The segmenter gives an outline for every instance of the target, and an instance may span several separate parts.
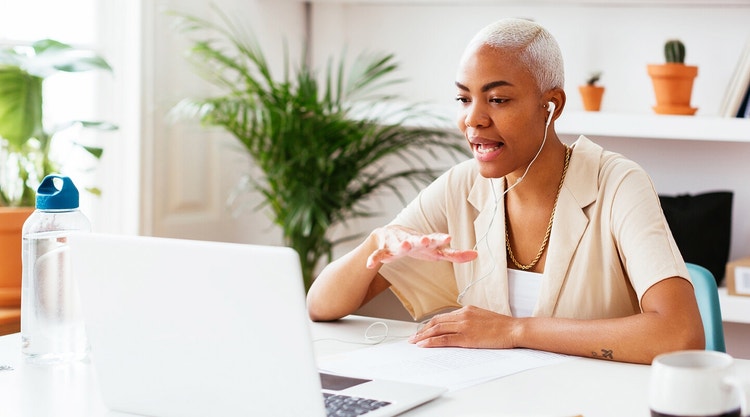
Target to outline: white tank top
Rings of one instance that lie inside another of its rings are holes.
[[[543,274],[508,268],[509,299],[511,312],[513,317],[531,317],[537,304],[542,284]]]

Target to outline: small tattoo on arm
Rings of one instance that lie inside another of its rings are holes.
[[[606,359],[613,360],[613,350],[609,349],[601,349],[601,354],[600,354],[596,352],[592,352],[592,357],[597,358],[602,357],[600,358]]]

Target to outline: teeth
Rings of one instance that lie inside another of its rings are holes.
[[[489,153],[496,150],[500,147],[499,145],[479,144],[478,144],[476,148],[477,148],[477,152],[483,154]]]

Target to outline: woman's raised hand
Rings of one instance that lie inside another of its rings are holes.
[[[374,230],[373,234],[378,242],[378,249],[369,256],[366,263],[367,268],[376,268],[378,264],[391,262],[403,257],[409,257],[426,260],[444,260],[461,263],[474,260],[477,256],[477,252],[473,250],[457,250],[449,247],[451,239],[450,235],[442,233],[422,234],[410,229],[398,226],[386,226]]]

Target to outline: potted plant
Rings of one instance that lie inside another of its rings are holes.
[[[330,234],[333,228],[355,218],[369,217],[376,213],[367,199],[389,190],[401,198],[399,188],[403,183],[416,185],[430,181],[446,167],[432,167],[426,156],[435,156],[435,151],[442,150],[452,155],[467,155],[464,145],[450,130],[417,123],[417,118],[429,115],[416,106],[396,106],[397,110],[387,110],[397,97],[382,89],[400,81],[389,77],[398,68],[391,54],[360,55],[346,75],[344,59],[321,75],[304,63],[292,72],[287,55],[282,79],[276,79],[254,37],[236,26],[219,11],[223,25],[192,16],[178,15],[178,28],[191,39],[191,57],[207,80],[223,92],[213,97],[183,100],[173,109],[177,115],[199,118],[206,125],[222,127],[240,142],[262,174],[259,178],[246,178],[265,200],[259,206],[270,210],[273,222],[282,229],[284,242],[299,253],[306,287],[311,284],[317,263],[324,257],[330,261],[334,245],[360,236],[354,235],[334,240]]]
[[[657,103],[653,108],[656,113],[661,114],[693,115],[698,109],[691,107],[691,99],[693,83],[698,71],[698,67],[684,64],[685,56],[685,46],[679,39],[671,39],[666,41],[664,46],[665,64],[650,64],[646,67],[651,78]]]
[[[579,86],[579,90],[582,100],[585,111],[600,111],[602,99],[605,89],[605,88],[596,84],[601,79],[602,72],[598,71],[599,72],[593,72],[586,80],[585,85]]]
[[[13,47],[0,49],[0,250],[3,254],[3,260],[0,264],[0,307],[20,304],[21,272],[21,228],[25,220],[34,209],[36,187],[46,175],[59,171],[61,161],[54,160],[50,152],[55,134],[74,125],[102,129],[115,129],[113,124],[102,122],[80,121],[70,122],[60,126],[48,127],[43,124],[43,81],[48,77],[60,72],[77,72],[98,69],[111,71],[110,67],[103,58],[89,51],[80,50],[54,40],[47,39],[38,41],[27,47]],[[80,145],[96,158],[101,156],[102,148]],[[96,193],[96,189],[89,190]]]

